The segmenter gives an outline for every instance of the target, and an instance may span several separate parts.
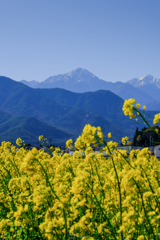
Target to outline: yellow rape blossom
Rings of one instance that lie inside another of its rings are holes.
[[[137,240],[144,240],[145,238],[145,236],[143,235],[139,235],[141,236],[138,236]]]
[[[122,140],[122,144],[125,145],[128,139],[129,139],[126,135],[126,137],[123,137]],[[128,143],[129,143],[129,142],[128,141]]]
[[[91,143],[95,143],[96,141],[94,136],[96,132],[97,128],[96,130],[96,127],[93,127],[89,124],[85,125],[85,126],[82,133],[81,140],[81,144],[83,141],[84,145],[83,143],[84,147],[85,145],[89,146]]]
[[[103,133],[99,131],[97,131],[97,135],[100,136],[98,137],[102,139],[103,137]]]
[[[139,108],[140,108],[141,105],[140,104],[136,104],[136,107]]]
[[[31,151],[32,151],[33,154],[38,154],[38,151],[34,146]]]
[[[68,139],[70,140],[66,141],[66,147],[70,149],[73,148],[73,140],[72,139]]]
[[[42,135],[40,136],[39,137],[39,141],[43,140],[43,135]]]
[[[52,146],[49,148],[53,151],[54,151],[54,147]]]
[[[128,100],[125,100],[124,104],[122,109],[125,115],[129,115],[130,118],[132,118],[136,116],[136,115],[133,114],[133,106],[134,108],[133,103],[136,103],[136,100],[132,98]]]
[[[97,128],[98,131],[102,131],[101,127],[99,125]]]
[[[93,144],[93,147],[98,147],[98,144]]]
[[[155,129],[156,133],[158,133],[160,131],[157,129]]]
[[[82,137],[83,136],[79,136],[76,141],[75,144],[74,144],[77,149],[81,149],[81,148],[85,147],[85,143]]]
[[[24,141],[20,138],[19,138],[16,140],[16,144],[19,146],[21,146],[22,145]]]
[[[111,138],[111,132],[108,133],[108,138]]]
[[[143,106],[144,111],[146,108],[146,106]]]
[[[153,124],[157,124],[160,120],[160,113],[155,115],[153,120]]]

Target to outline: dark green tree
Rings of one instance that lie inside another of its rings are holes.
[[[139,134],[138,128],[137,126],[133,139],[133,146],[137,146],[138,145],[137,142],[137,138]]]
[[[154,146],[160,144],[158,143],[160,140],[160,138],[158,134],[157,134],[152,130],[148,128],[147,128],[143,131],[142,132],[143,128],[141,131],[142,135],[142,143],[145,147]],[[158,129],[160,133],[160,129],[159,126],[153,126],[154,129]]]
[[[139,134],[136,140],[136,144],[139,146],[143,145],[142,144],[142,139],[141,134]]]

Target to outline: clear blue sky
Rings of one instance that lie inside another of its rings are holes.
[[[120,81],[125,82],[136,77],[142,77],[148,74],[152,75],[157,78],[160,78],[160,0],[75,0],[0,0],[0,76],[5,76],[17,81],[24,79],[28,81],[35,80],[42,81],[52,76],[69,72],[79,67],[87,69],[101,79],[114,82]]]

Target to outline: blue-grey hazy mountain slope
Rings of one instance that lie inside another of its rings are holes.
[[[131,84],[131,85],[140,90],[141,90],[149,95],[153,98],[156,100],[154,101],[160,101],[160,79],[154,77],[150,75],[147,75],[141,78],[135,78],[131,80],[127,81],[127,83]],[[153,100],[152,102],[154,102]]]
[[[94,92],[78,93],[74,93],[70,91],[63,89],[55,88],[51,88],[53,89],[38,89],[40,92],[52,100],[56,101],[56,102],[77,108],[82,108],[86,110],[91,113],[93,113],[100,116],[110,122],[114,124],[119,126],[124,129],[127,129],[127,133],[128,135],[134,133],[135,130],[137,126],[140,128],[142,128],[146,126],[143,124],[138,124],[131,119],[130,120],[128,116],[125,116],[122,110],[123,104],[124,104],[124,100],[120,98],[120,97],[108,90],[99,90]],[[149,122],[150,125],[152,125],[152,121],[154,116],[157,112],[158,111],[149,111],[145,112],[148,113],[150,117]],[[79,117],[81,120],[81,115],[79,113],[80,117]]]
[[[61,104],[51,99],[38,90],[41,89],[34,89],[27,86],[22,83],[18,82],[6,77],[0,76],[0,87],[1,91],[0,96],[0,109],[9,113],[13,115],[20,115],[33,117],[45,123],[75,136],[73,139],[74,140],[81,134],[83,129],[86,124],[91,124],[96,127],[101,126],[104,133],[106,139],[108,132],[112,131],[114,133],[113,138],[114,141],[120,141],[121,137],[125,134],[129,134],[129,136],[132,136],[133,130],[127,129],[113,123],[95,113],[89,111],[84,108],[80,107],[74,107]]]
[[[155,101],[157,102],[152,102],[147,104],[146,107],[148,110],[158,111],[156,110],[160,111],[160,101]]]
[[[29,82],[25,80],[21,80],[22,83],[28,86],[33,88],[37,86],[38,83],[39,85],[39,82],[35,80],[29,81]]]
[[[20,138],[24,140],[26,144],[31,143],[29,144],[35,145],[39,145],[40,143],[38,139],[39,135],[44,135],[47,139],[51,141],[51,143],[57,145],[61,145],[59,146],[65,145],[65,142],[70,138],[74,136],[49,125],[35,118],[28,116],[13,115],[8,113],[1,110],[0,111],[0,142],[4,141],[8,141],[15,145],[16,143],[16,139],[20,137]]]
[[[65,74],[60,74],[56,76],[49,77],[49,78],[37,84],[36,84],[32,82],[28,82],[27,85],[33,88],[60,88],[74,92],[79,93],[89,92],[93,92],[99,90],[109,90],[119,96],[124,100],[130,98],[135,98],[137,102],[143,105],[156,101],[154,97],[152,97],[148,94],[143,91],[139,90],[130,84],[126,83],[118,82],[114,83],[107,81],[102,80],[87,70],[85,69],[79,68],[77,69]],[[24,85],[25,84],[27,83],[23,81]]]

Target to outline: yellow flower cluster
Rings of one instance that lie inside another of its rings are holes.
[[[85,144],[89,146],[91,143],[95,143],[96,141],[94,138],[94,134],[95,134],[97,129],[95,129],[97,128],[93,126],[93,127],[89,124],[85,125],[85,126],[82,133],[82,138]]]
[[[40,137],[39,135],[39,141],[43,140],[44,138],[42,134]]]
[[[108,138],[111,138],[111,132],[108,133]]]
[[[78,149],[84,148],[85,147],[85,143],[82,137],[83,136],[79,136],[76,140],[75,144],[75,148]]]
[[[66,142],[66,147],[70,149],[73,148],[73,141],[74,140],[70,139]]]
[[[153,124],[157,124],[160,120],[160,113],[155,115],[153,120]]]
[[[99,142],[102,143],[103,143],[103,135],[101,127],[98,126],[97,129],[97,134],[99,138]]]
[[[157,129],[155,129],[155,132],[158,133],[160,131]]]
[[[136,104],[136,107],[139,108],[140,108],[141,105],[140,104]]]
[[[54,148],[52,145],[50,148],[53,152]]]
[[[24,142],[25,141],[20,138],[19,137],[16,141],[16,143],[18,146],[22,146],[22,145]]]
[[[75,147],[78,149],[85,148],[83,147],[88,147],[92,144],[96,145],[97,147],[96,142],[95,136],[97,132],[97,134],[100,140],[99,141],[99,142],[103,142],[103,134],[101,129],[102,128],[98,126],[97,128],[93,126],[91,126],[90,124],[86,124],[84,128],[81,136],[78,137],[75,143]],[[67,141],[67,146],[68,146],[72,143],[70,138],[70,140]]]
[[[65,234],[72,234],[78,236],[84,236],[88,235],[90,240],[97,239],[125,239],[129,240],[134,239],[159,239],[158,233],[160,228],[160,210],[159,206],[160,196],[159,177],[160,179],[160,162],[155,157],[151,157],[148,148],[132,150],[127,157],[126,150],[117,150],[118,143],[111,141],[107,142],[103,150],[110,155],[107,160],[102,153],[94,153],[91,144],[96,145],[96,139],[103,141],[103,134],[100,127],[93,127],[88,124],[84,128],[81,136],[76,140],[75,145],[77,149],[73,155],[66,154],[59,154],[60,148],[53,149],[53,157],[41,150],[34,148],[28,151],[23,148],[16,148],[9,143],[3,142],[0,147],[0,167],[1,171],[0,178],[0,239],[25,239],[44,239],[49,240],[65,238]],[[66,146],[72,147],[73,143],[72,138],[66,142]],[[131,108],[126,106],[125,111],[128,107],[128,114],[132,117]],[[128,137],[123,137],[122,144],[128,142]],[[82,157],[81,150],[85,146],[85,157]],[[22,144],[23,140],[17,138],[17,143]],[[42,134],[38,139],[44,140]],[[109,139],[112,133],[108,133]],[[129,102],[131,106],[133,101]]]
[[[132,98],[128,99],[130,100],[125,100],[124,104],[122,109],[125,115],[129,115],[130,119],[134,117],[135,117],[137,116],[133,114],[133,106],[134,108],[133,103],[136,103],[136,100]]]
[[[126,137],[123,137],[122,140],[122,144],[125,145],[127,141],[127,143],[129,143],[128,140],[129,139],[126,135]]]
[[[141,105],[142,104],[137,103],[139,104],[136,104],[136,108],[134,107],[133,103],[136,103],[136,100],[132,98],[129,99],[124,101],[124,104],[122,109],[125,115],[129,115],[130,119],[136,117],[136,116],[137,115],[133,114],[133,110],[134,110],[138,113],[136,114],[139,115],[139,113],[136,109],[137,108],[139,109]],[[144,111],[146,108],[146,106],[143,106]],[[138,120],[137,118],[136,120]]]

